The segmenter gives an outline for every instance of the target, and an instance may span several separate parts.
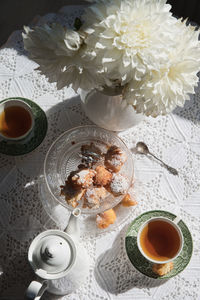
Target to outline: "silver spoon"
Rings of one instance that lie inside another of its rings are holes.
[[[143,154],[147,155],[148,154],[152,156],[156,159],[161,162],[164,167],[171,173],[174,175],[178,175],[178,171],[174,168],[171,167],[165,163],[160,159],[155,156],[155,155],[150,152],[147,145],[143,142],[138,142],[136,145],[136,149],[137,153]]]

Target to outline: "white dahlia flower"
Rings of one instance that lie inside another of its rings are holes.
[[[90,67],[85,68],[85,63],[82,59],[82,50],[81,45],[82,45],[84,36],[78,32],[64,28],[58,24],[54,24],[51,26],[45,25],[42,27],[35,27],[33,30],[28,27],[24,27],[25,33],[23,33],[24,47],[29,53],[32,59],[39,64],[38,70],[42,73],[46,75],[50,82],[56,82],[58,89],[60,89],[71,84],[74,89],[82,88],[87,90],[99,86],[99,83]]]
[[[194,88],[197,84],[199,80],[197,74],[200,68],[200,43],[198,40],[199,32],[194,30],[193,26],[186,26],[184,22],[178,21],[176,25],[179,29],[178,39],[176,39],[176,44],[173,49],[170,50],[168,56],[168,61],[165,63],[160,63],[160,68],[147,73],[140,81],[131,80],[124,89],[123,96],[130,105],[131,103],[139,114],[141,112],[147,115],[155,116],[160,115],[164,115],[172,111],[177,106],[183,106],[188,96],[189,93],[194,93]]]
[[[25,27],[24,44],[31,56],[39,65],[39,70],[48,77],[51,82],[57,82],[58,88],[71,85],[76,91],[79,87],[85,90],[97,89],[107,91],[114,89],[122,92],[124,100],[129,104],[133,105],[136,111],[152,116],[163,115],[173,110],[177,105],[182,106],[188,97],[188,93],[193,93],[198,80],[196,73],[200,70],[200,42],[198,41],[199,31],[195,31],[194,27],[188,26],[183,22],[173,17],[170,11],[171,6],[164,0],[94,0],[92,4],[86,8],[85,12],[81,19],[84,23],[77,31],[64,28],[60,25],[37,27],[30,29]]]
[[[112,80],[120,79],[122,86],[132,79],[138,81],[150,70],[159,69],[159,61],[168,59],[166,45],[170,46],[174,44],[174,33],[170,28],[175,24],[176,20],[169,11],[170,7],[165,1],[151,0],[108,0],[102,1],[100,0],[86,10],[84,17],[83,15],[84,24],[82,28],[83,33],[88,34],[85,42],[90,50],[90,54],[93,48],[94,63],[102,68],[102,72],[106,73],[108,78]]]

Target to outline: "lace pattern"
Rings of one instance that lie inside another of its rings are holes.
[[[200,226],[200,125],[200,86],[197,87],[195,95],[185,104],[184,108],[178,108],[171,114],[165,117],[149,118],[135,127],[119,134],[132,151],[135,164],[135,177],[138,184],[136,192],[138,206],[133,209],[127,209],[127,215],[122,224],[112,230],[98,235],[82,235],[83,245],[87,250],[91,259],[90,271],[86,283],[71,295],[60,297],[61,300],[118,299],[158,299],[163,300],[176,299],[200,299],[200,258],[199,254],[200,244],[199,230]],[[43,230],[58,227],[45,212],[39,197],[38,181],[42,174],[41,170],[46,152],[53,141],[64,131],[78,125],[91,123],[84,114],[81,108],[79,96],[70,88],[64,88],[58,92],[55,85],[48,82],[45,77],[34,70],[37,65],[32,61],[28,59],[22,44],[21,31],[16,31],[11,36],[8,41],[0,51],[0,99],[15,96],[19,96],[32,99],[44,109],[47,115],[49,124],[47,136],[41,145],[31,153],[17,157],[10,157],[0,154],[0,222],[1,226],[0,231],[0,299],[21,300],[28,285],[34,276],[27,259],[28,248],[33,238]],[[158,282],[139,273],[131,264],[126,255],[124,244],[124,237],[129,224],[134,218],[146,210],[160,209],[167,210],[180,215],[191,231],[194,241],[194,250],[192,259],[186,270],[179,275],[167,281]],[[57,22],[66,25],[71,25],[76,16],[80,16],[83,10],[83,6],[70,6],[63,8],[58,14],[49,14],[37,20],[38,24]],[[166,162],[177,169],[180,175],[175,177],[171,175],[154,160],[134,153],[134,149],[136,142],[141,140],[149,144],[150,150]],[[43,299],[54,300],[58,297],[46,294]]]

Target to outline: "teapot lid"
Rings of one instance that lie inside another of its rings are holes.
[[[73,241],[68,234],[62,231],[58,230],[48,230],[43,232],[36,237],[32,242],[29,249],[28,258],[30,263],[36,274],[42,278],[47,279],[57,279],[63,277],[69,270],[75,262],[76,253],[76,249]]]

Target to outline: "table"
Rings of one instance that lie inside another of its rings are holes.
[[[148,300],[153,299],[166,300],[173,299],[188,300],[200,299],[200,257],[199,253],[200,245],[200,85],[195,93],[183,108],[178,108],[170,115],[154,119],[148,118],[136,126],[119,134],[131,150],[138,140],[142,140],[148,144],[152,152],[156,154],[167,163],[178,169],[179,177],[170,174],[154,160],[133,153],[135,168],[137,207],[127,212],[128,217],[123,224],[104,234],[86,238],[82,237],[82,241],[88,252],[91,259],[90,274],[86,282],[81,288],[71,295],[61,297],[62,300],[71,299],[77,300],[96,299],[107,300],[116,299],[120,300],[137,299]],[[34,276],[27,260],[27,253],[30,242],[40,232],[46,229],[58,227],[49,217],[43,208],[38,193],[38,181],[45,155],[52,142],[64,131],[77,125],[90,123],[81,108],[79,98],[70,87],[58,91],[55,84],[51,84],[35,70],[37,65],[28,58],[24,50],[20,31],[16,31],[11,36],[6,44],[0,51],[0,99],[15,96],[19,96],[32,99],[44,109],[47,115],[49,125],[47,136],[41,145],[31,153],[17,157],[10,157],[0,153],[0,263],[1,267],[0,278],[0,299],[22,300],[26,288]],[[193,256],[189,265],[181,274],[167,281],[158,282],[139,273],[131,264],[126,255],[124,245],[124,237],[129,224],[134,218],[143,212],[155,209],[164,209],[180,215],[190,229],[194,240],[194,249]],[[49,14],[38,20],[39,24],[46,22],[54,22],[69,23],[82,12],[82,6],[72,7],[68,6],[56,14]],[[58,299],[47,294],[43,299]]]

